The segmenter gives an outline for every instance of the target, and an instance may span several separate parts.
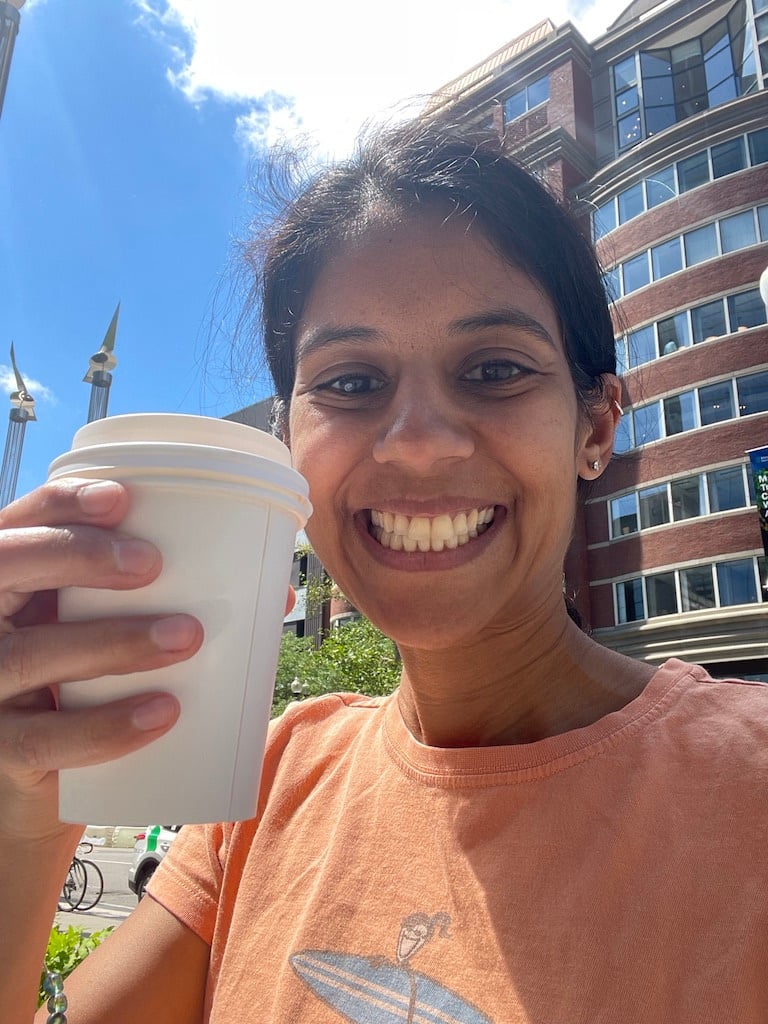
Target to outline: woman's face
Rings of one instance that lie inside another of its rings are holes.
[[[533,618],[562,603],[561,567],[571,535],[577,477],[599,453],[589,424],[580,412],[553,306],[537,285],[497,256],[478,228],[461,219],[427,213],[417,220],[394,226],[378,226],[335,254],[318,274],[296,332],[297,376],[291,405],[289,436],[295,467],[308,478],[314,512],[306,531],[320,559],[346,596],[398,643],[431,649],[467,641],[487,631]]]

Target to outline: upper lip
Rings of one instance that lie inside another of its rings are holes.
[[[478,498],[468,498],[461,495],[441,498],[428,499],[388,498],[365,506],[360,510],[368,513],[372,509],[379,511],[404,515],[411,518],[416,517],[433,517],[444,514],[455,515],[475,509],[491,507],[497,507],[499,503],[492,499]]]

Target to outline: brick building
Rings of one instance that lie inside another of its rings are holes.
[[[706,664],[714,672],[768,679],[768,608],[759,591],[766,569],[746,450],[768,444],[768,326],[757,284],[768,258],[768,0],[667,0],[661,3],[636,0],[591,44],[570,24],[557,27],[546,19],[437,92],[434,105],[496,127],[516,156],[558,192],[569,197],[594,238],[612,298],[625,408],[617,441],[618,455],[591,491],[580,516],[567,566],[567,583],[594,635],[606,645],[654,663],[675,655]]]

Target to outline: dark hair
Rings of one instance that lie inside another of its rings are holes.
[[[363,137],[351,159],[317,171],[277,217],[266,236],[245,251],[252,266],[259,266],[263,345],[276,392],[279,419],[290,401],[295,373],[293,333],[320,267],[333,249],[366,231],[366,227],[393,217],[404,218],[436,204],[451,214],[475,221],[503,259],[525,272],[545,290],[559,317],[567,357],[577,393],[586,411],[605,397],[601,374],[616,372],[614,335],[605,290],[594,251],[571,212],[548,189],[510,157],[497,133],[422,118]]]

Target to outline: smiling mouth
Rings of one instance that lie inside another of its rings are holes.
[[[443,514],[432,517],[414,517],[371,509],[369,513],[369,534],[384,547],[397,551],[420,552],[451,550],[467,544],[487,530],[493,521],[495,510],[493,505],[451,515]]]

